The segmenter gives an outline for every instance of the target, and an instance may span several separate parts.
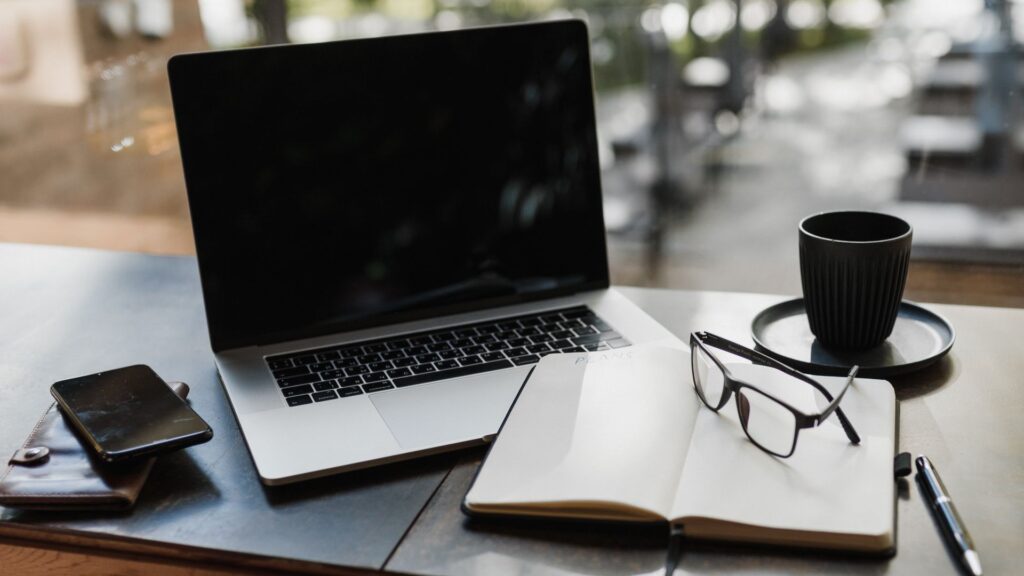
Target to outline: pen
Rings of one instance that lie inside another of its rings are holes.
[[[983,575],[979,557],[968,532],[944,486],[937,472],[928,458],[923,455],[919,455],[916,460],[919,481],[923,492],[934,512],[944,535],[957,554],[960,561],[969,573],[978,576]]]

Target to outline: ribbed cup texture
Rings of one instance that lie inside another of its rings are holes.
[[[896,321],[906,281],[910,252],[910,241],[885,246],[855,247],[823,244],[801,238],[800,247],[801,274],[804,298],[811,331],[824,346],[845,349],[865,349],[879,345],[889,337]]]

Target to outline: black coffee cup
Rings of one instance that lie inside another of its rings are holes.
[[[839,349],[866,349],[879,345],[889,337],[896,321],[906,281],[911,249],[912,229],[908,223],[897,217],[873,212],[844,211],[816,214],[803,219],[799,226],[799,244],[802,287],[810,329],[823,346]]]

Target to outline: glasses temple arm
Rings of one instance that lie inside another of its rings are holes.
[[[856,431],[843,412],[838,406],[847,391],[851,386],[860,367],[854,366],[850,371],[847,377],[846,383],[839,393],[822,412],[818,418],[819,422],[826,420],[834,411],[837,415],[851,443],[856,444],[860,444],[860,438]]]

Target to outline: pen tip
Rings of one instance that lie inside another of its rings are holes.
[[[965,551],[965,558],[973,576],[982,576],[982,569],[979,556],[976,552],[972,550]]]

